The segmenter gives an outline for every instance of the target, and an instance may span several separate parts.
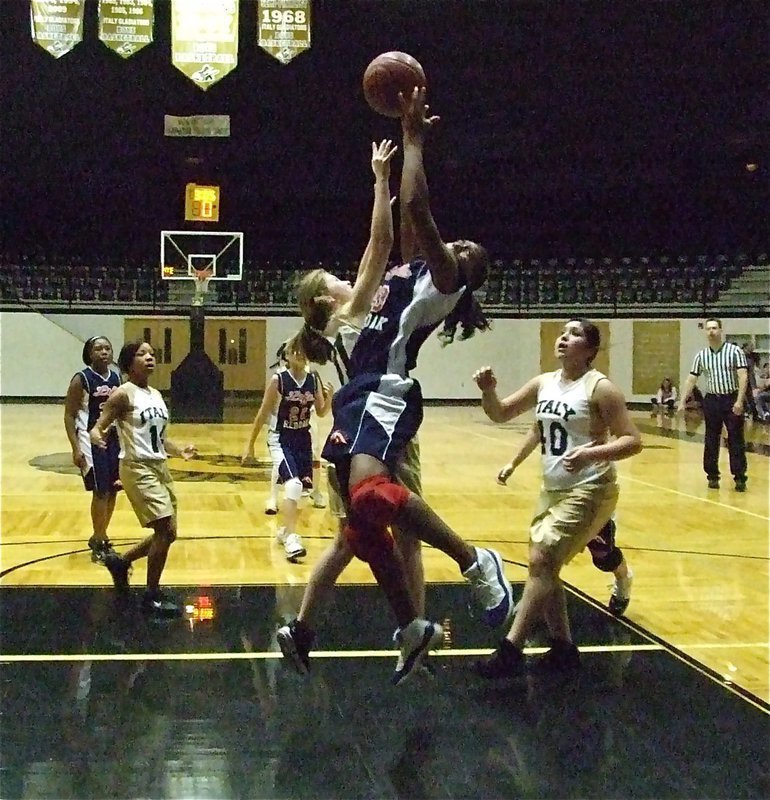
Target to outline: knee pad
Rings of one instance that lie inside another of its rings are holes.
[[[358,526],[348,523],[343,526],[342,532],[351,550],[356,557],[368,563],[377,562],[384,555],[388,555],[393,552],[394,541],[390,532],[385,526],[367,525]]]
[[[297,478],[292,478],[284,483],[284,495],[286,499],[291,500],[298,503],[301,499],[303,488],[302,482]]]
[[[409,498],[411,492],[403,486],[394,482],[390,477],[383,475],[377,475],[365,479],[350,488],[350,513],[353,524],[360,527],[369,526],[385,528],[391,524]]]

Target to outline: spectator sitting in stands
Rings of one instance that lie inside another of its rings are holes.
[[[651,402],[653,406],[653,413],[661,411],[665,408],[672,413],[675,409],[678,399],[678,393],[676,388],[669,377],[665,377],[660,386],[656,396],[651,398]]]
[[[770,365],[767,361],[756,375],[756,389],[754,393],[755,406],[758,419],[763,422],[770,423]]]
[[[689,397],[686,401],[685,406],[685,411],[703,411],[703,396],[696,385],[692,390]]]
[[[759,388],[758,380],[760,371],[759,367],[760,361],[759,354],[755,352],[753,347],[750,343],[746,343],[741,346],[743,351],[746,356],[748,367],[748,380],[749,382],[744,413],[746,417],[757,421],[762,418],[756,403],[756,398]]]

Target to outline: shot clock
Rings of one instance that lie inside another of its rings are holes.
[[[219,222],[219,215],[220,187],[211,185],[200,185],[193,183],[187,183],[185,194],[185,222]]]

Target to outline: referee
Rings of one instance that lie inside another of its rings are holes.
[[[719,452],[722,427],[726,427],[730,469],[734,478],[736,492],[746,492],[747,464],[744,435],[744,406],[748,383],[748,366],[746,356],[741,348],[731,343],[724,342],[721,319],[709,318],[705,324],[708,346],[697,353],[683,389],[679,406],[681,412],[700,375],[705,372],[707,383],[703,406],[705,422],[705,439],[703,459],[703,467],[708,479],[708,488],[719,489]]]

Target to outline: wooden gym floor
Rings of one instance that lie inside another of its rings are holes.
[[[467,668],[472,656],[494,647],[495,637],[467,616],[465,591],[453,561],[426,548],[429,614],[446,621],[449,633],[434,680],[412,689],[390,688],[392,620],[364,565],[351,564],[320,628],[312,677],[303,681],[280,665],[273,638],[276,626],[296,611],[307,574],[335,527],[327,510],[303,509],[300,529],[309,552],[303,564],[288,564],[273,539],[277,518],[263,515],[268,464],[242,469],[238,459],[254,407],[229,408],[225,424],[171,426],[172,439],[195,442],[202,456],[194,462],[171,461],[180,504],[180,536],[169,556],[163,584],[192,607],[184,619],[161,627],[114,608],[108,572],[91,563],[85,544],[89,534],[88,497],[70,461],[60,405],[3,405],[2,412],[2,539],[0,543],[0,661],[3,665],[0,791],[3,797],[766,797],[769,790],[764,772],[770,690],[768,683],[768,426],[749,426],[749,491],[735,493],[722,451],[722,489],[708,491],[701,467],[703,426],[697,418],[682,420],[634,412],[646,443],[642,454],[619,465],[621,488],[617,536],[636,576],[627,617],[618,621],[606,612],[610,581],[584,553],[564,570],[576,639],[585,657],[580,677],[556,688],[533,681],[503,689],[481,685]],[[429,407],[421,434],[425,497],[467,540],[500,550],[512,583],[525,580],[527,526],[539,484],[538,457],[532,456],[503,488],[493,479],[529,427],[527,419],[499,427],[487,422],[478,407]],[[132,512],[121,495],[109,533],[119,550],[140,537]],[[131,583],[142,585],[144,566],[137,565]]]

